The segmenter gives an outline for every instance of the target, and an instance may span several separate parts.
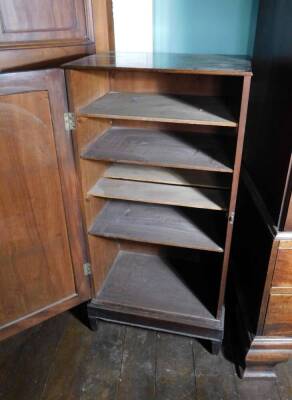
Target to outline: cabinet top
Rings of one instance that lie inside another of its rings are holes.
[[[64,64],[62,68],[69,69],[96,69],[111,70],[115,69],[124,70],[138,70],[174,73],[195,74],[217,75],[236,76],[241,76],[252,75],[251,66],[251,62],[249,58],[241,56],[219,55],[180,54],[168,53],[128,53],[108,52],[106,53],[99,53],[92,55]]]

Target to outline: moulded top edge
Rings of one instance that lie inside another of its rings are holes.
[[[233,55],[214,55],[192,54],[158,53],[129,53],[105,52],[92,55],[64,64],[62,68],[69,69],[89,69],[118,70],[135,70],[150,71],[173,73],[196,74],[220,75],[233,76],[251,76],[252,74],[250,59],[246,57]]]

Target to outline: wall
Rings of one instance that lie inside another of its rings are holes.
[[[154,47],[154,51],[161,52],[192,53],[238,54],[243,55],[252,55],[259,2],[259,0],[153,0]]]
[[[113,7],[115,31],[115,47],[117,52],[153,52],[153,10],[152,6],[153,4],[152,0],[113,0]]]

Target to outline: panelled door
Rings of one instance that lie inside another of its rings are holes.
[[[83,266],[87,259],[78,193],[70,131],[65,130],[64,113],[67,109],[63,71],[55,69],[41,71],[0,74],[0,339],[86,300],[90,297],[90,282]]]
[[[11,71],[17,68],[23,68],[30,69],[34,66],[48,65],[48,61],[56,65],[60,65],[64,60],[81,57],[95,52],[95,43],[93,17],[92,0],[0,0],[0,71]],[[99,3],[109,0],[93,0]]]

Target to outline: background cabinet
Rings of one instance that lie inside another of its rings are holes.
[[[112,0],[0,0],[0,71],[9,71],[21,68],[41,67],[51,65],[56,66],[67,60],[93,53],[97,50],[108,50],[114,48],[112,12]]]
[[[244,376],[270,378],[275,376],[274,367],[278,362],[287,360],[292,354],[292,281],[292,227],[291,186],[292,188],[291,155],[292,146],[291,121],[292,92],[291,87],[291,41],[292,3],[284,0],[276,2],[272,1],[261,2],[256,38],[253,67],[255,75],[251,89],[251,98],[248,118],[244,159],[245,165],[245,173],[242,177],[240,196],[235,229],[233,282],[237,295],[238,330],[242,339],[241,349],[243,358],[242,363]]]
[[[63,45],[74,44],[86,44],[86,42],[93,42],[92,22],[87,20],[90,15],[90,1],[78,0],[42,0],[41,2],[37,0],[1,0],[0,8],[1,12],[1,32],[0,39],[3,46],[10,44],[19,46],[37,41],[44,41],[42,42],[55,41]]]

